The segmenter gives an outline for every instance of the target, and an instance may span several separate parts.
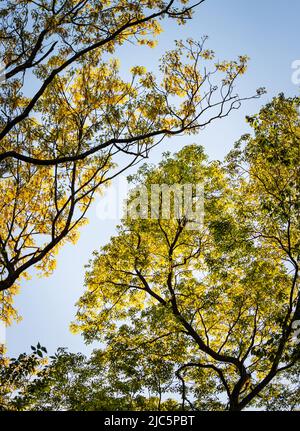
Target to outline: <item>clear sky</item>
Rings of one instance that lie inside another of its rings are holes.
[[[292,81],[292,62],[300,58],[300,28],[299,24],[300,8],[300,0],[207,0],[197,10],[193,19],[184,27],[165,21],[164,32],[160,37],[158,47],[153,50],[149,48],[128,46],[121,49],[118,55],[123,69],[128,70],[131,66],[139,64],[146,66],[150,70],[156,70],[159,57],[166,50],[172,48],[174,39],[184,39],[188,37],[199,39],[204,35],[209,35],[208,47],[214,50],[220,59],[232,59],[241,54],[247,54],[251,59],[247,74],[239,81],[238,91],[242,95],[253,95],[257,87],[266,86],[268,93],[260,99],[246,102],[240,110],[234,112],[227,118],[215,122],[199,134],[188,138],[180,137],[169,139],[150,154],[150,162],[158,162],[164,150],[177,151],[181,146],[191,143],[202,144],[211,159],[222,159],[241,135],[250,131],[245,121],[245,116],[256,113],[260,107],[281,91],[290,96],[299,95],[299,89]],[[105,244],[114,233],[118,220],[102,220],[96,215],[100,197],[89,210],[90,223],[82,229],[81,236],[77,244],[64,246],[58,256],[58,267],[50,278],[38,278],[34,275],[32,280],[22,282],[21,292],[16,298],[15,304],[23,318],[22,323],[16,323],[7,329],[8,353],[14,356],[22,352],[30,350],[30,345],[40,342],[52,353],[58,346],[66,346],[72,351],[90,352],[91,347],[86,347],[80,335],[74,335],[69,332],[69,323],[74,318],[76,310],[75,303],[83,291],[84,266],[90,258],[92,251]]]

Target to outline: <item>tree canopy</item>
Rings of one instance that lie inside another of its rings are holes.
[[[89,358],[60,348],[53,356],[46,358],[47,351],[40,344],[31,347],[32,354],[22,354],[17,358],[7,358],[1,351],[0,394],[0,409],[5,410],[238,410],[254,407],[270,410],[293,410],[299,407],[300,355],[299,335],[294,324],[299,321],[299,144],[300,122],[298,112],[299,99],[279,95],[256,115],[248,119],[255,133],[241,137],[224,162],[209,161],[202,147],[195,145],[185,147],[174,156],[167,152],[158,166],[145,165],[129,179],[139,185],[130,192],[128,200],[131,204],[140,192],[141,183],[151,195],[153,184],[168,186],[190,184],[204,184],[205,221],[191,229],[185,213],[173,213],[171,219],[151,218],[124,219],[117,235],[93,257],[86,274],[86,291],[78,302],[78,313],[71,329],[82,332],[87,342],[102,342]],[[174,194],[170,209],[176,209]]]
[[[106,343],[108,351],[119,361],[130,352],[138,364],[146,360],[170,364],[181,384],[182,406],[188,405],[199,408],[240,410],[251,405],[268,405],[282,397],[282,388],[289,391],[289,385],[281,382],[294,379],[299,369],[299,346],[293,332],[294,322],[299,320],[299,207],[300,179],[299,172],[300,128],[298,111],[299,99],[286,99],[282,94],[262,109],[258,115],[248,119],[254,130],[254,136],[244,135],[223,163],[208,161],[201,147],[187,146],[172,158],[168,153],[158,167],[144,166],[133,179],[144,184],[150,190],[151,184],[204,183],[205,222],[198,230],[186,229],[187,219],[183,216],[170,219],[124,219],[116,236],[94,256],[86,276],[86,292],[79,301],[77,318],[73,328],[82,332],[88,342],[98,340]],[[136,196],[133,191],[129,200]]]
[[[77,303],[78,309],[71,330],[82,333],[87,343],[100,343],[90,357],[61,348],[51,357],[40,343],[15,358],[6,357],[4,346],[0,344],[0,410],[240,410],[255,407],[271,410],[292,410],[299,407],[300,382],[300,297],[299,274],[300,250],[300,98],[287,98],[281,93],[255,115],[246,118],[253,132],[242,136],[223,162],[209,159],[200,145],[184,146],[177,154],[165,153],[159,165],[144,164],[130,179],[133,187],[128,196],[128,206],[136,209],[137,218],[129,211],[108,243],[95,252],[86,272],[84,293]],[[67,242],[77,242],[81,227],[88,221],[88,211],[97,193],[101,194],[116,176],[148,157],[151,149],[171,136],[195,134],[214,121],[227,116],[247,99],[261,96],[265,88],[259,88],[254,96],[240,96],[236,91],[236,82],[247,69],[248,56],[241,55],[235,60],[220,61],[206,45],[208,37],[175,41],[174,48],[162,55],[157,75],[140,64],[132,64],[129,71],[122,70],[118,54],[139,45],[154,48],[165,21],[172,20],[183,26],[204,1],[163,0],[8,0],[0,4],[0,289],[1,295],[0,320],[8,324],[19,317],[12,303],[22,278],[29,278],[32,267],[42,275],[50,275],[55,268],[57,251]],[[164,213],[163,189],[171,200]],[[198,215],[204,203],[204,219]],[[148,199],[139,200],[143,192]]]
[[[213,51],[205,47],[206,37],[199,41],[177,41],[175,49],[165,53],[161,60],[159,77],[139,65],[133,64],[130,72],[121,73],[115,49],[133,49],[134,43],[154,47],[163,20],[171,19],[183,24],[192,17],[194,8],[204,2],[192,3],[185,1],[120,0],[116,1],[60,0],[8,0],[0,5],[0,55],[4,68],[0,89],[0,210],[2,215],[0,223],[0,267],[1,319],[8,323],[17,316],[13,306],[13,296],[18,291],[20,278],[29,276],[29,269],[33,267],[45,276],[54,269],[58,248],[68,241],[75,242],[79,234],[79,229],[87,220],[87,211],[97,192],[101,192],[116,175],[148,156],[150,149],[166,137],[182,133],[195,133],[214,120],[225,116],[238,107],[244,98],[238,96],[234,88],[237,78],[246,71],[247,57],[242,55],[235,61],[216,61]]]

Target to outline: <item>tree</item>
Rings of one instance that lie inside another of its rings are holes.
[[[46,363],[47,359],[44,358],[44,354],[48,352],[39,342],[37,346],[31,346],[31,354],[22,353],[16,358],[9,358],[5,356],[5,350],[2,344],[0,347],[0,411],[9,410],[18,410],[20,405],[20,401],[28,389],[32,381],[38,373],[42,370]]]
[[[287,99],[280,95],[260,111],[258,115],[248,119],[254,130],[254,136],[248,135],[242,137],[224,163],[208,162],[201,147],[194,146],[186,147],[172,158],[168,153],[158,167],[144,166],[134,179],[143,184],[150,196],[152,184],[204,184],[205,221],[195,230],[188,229],[189,220],[184,212],[180,215],[173,213],[172,219],[152,218],[125,218],[116,236],[95,255],[86,274],[86,291],[79,301],[77,317],[72,329],[83,332],[87,341],[102,340],[118,359],[131,350],[137,352],[136,361],[153,360],[170,361],[181,386],[182,408],[242,410],[247,407],[257,405],[269,408],[273,404],[287,409],[287,399],[295,406],[299,397],[299,347],[293,331],[295,323],[299,318],[299,272],[300,244],[299,217],[300,177],[299,173],[300,135],[298,107],[300,99]],[[136,188],[129,197],[129,202],[136,200],[140,192]]]
[[[130,42],[155,46],[155,37],[161,32],[160,21],[165,18],[175,19],[182,25],[192,16],[193,9],[204,1],[193,4],[183,0],[177,2],[121,0],[115,1],[60,0],[20,1],[11,0],[3,3],[0,9],[1,28],[0,37],[0,54],[4,64],[5,77],[0,88],[1,107],[0,120],[0,208],[2,216],[0,223],[0,290],[2,294],[1,317],[8,324],[16,315],[12,303],[20,277],[28,277],[28,270],[33,266],[44,274],[49,274],[55,266],[55,256],[59,247],[67,241],[76,242],[79,227],[86,222],[87,212],[96,192],[101,192],[111,179],[149,154],[149,150],[163,139],[179,133],[194,133],[217,118],[222,118],[238,107],[243,99],[233,92],[237,77],[245,72],[247,57],[241,55],[237,61],[216,63],[213,52],[204,47],[205,37],[200,43],[189,40],[185,43],[178,41],[175,49],[165,54],[161,62],[161,76],[157,78],[141,66],[133,65],[128,81],[120,77],[118,62],[114,55],[116,48],[124,46],[127,50]],[[213,78],[219,74],[220,83],[214,83]]]
[[[34,352],[30,355],[23,354],[17,359],[6,359],[6,365],[0,375],[1,388],[5,388],[5,403],[2,402],[1,410],[36,411],[55,411],[70,410],[74,411],[117,410],[179,410],[179,403],[174,399],[161,399],[164,391],[169,390],[173,382],[170,368],[164,363],[160,365],[156,363],[156,373],[152,374],[153,368],[151,363],[137,363],[133,361],[132,355],[127,355],[127,360],[116,361],[110,356],[109,352],[96,350],[89,359],[80,353],[71,353],[60,347],[54,355],[42,361]]]

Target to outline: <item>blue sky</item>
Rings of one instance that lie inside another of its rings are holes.
[[[244,116],[256,113],[260,107],[281,91],[290,96],[299,95],[299,88],[291,81],[292,72],[291,65],[294,60],[300,59],[299,31],[300,0],[207,0],[197,10],[193,19],[184,27],[165,21],[164,32],[160,37],[158,47],[153,50],[148,48],[127,46],[122,48],[118,53],[122,69],[126,71],[132,66],[139,64],[146,66],[150,70],[157,70],[158,59],[165,50],[172,48],[174,39],[184,39],[188,37],[199,39],[204,35],[209,35],[207,46],[215,51],[219,59],[233,59],[241,54],[247,54],[251,59],[247,74],[239,82],[238,90],[241,95],[250,95],[255,93],[256,88],[263,86],[267,88],[268,93],[259,100],[252,100],[244,103],[241,109],[232,113],[229,117],[214,123],[197,135],[190,137],[175,137],[166,141],[151,153],[149,162],[158,162],[163,151],[176,151],[185,144],[194,143],[203,145],[211,159],[222,159],[242,134],[249,132]],[[84,266],[91,257],[92,251],[105,244],[114,233],[117,220],[100,220],[97,216],[97,207],[101,198],[97,198],[89,213],[89,224],[82,229],[81,236],[77,244],[64,246],[58,256],[58,267],[50,278],[38,278],[34,275],[32,280],[22,282],[21,292],[16,298],[15,304],[24,320],[19,323],[14,323],[7,331],[8,353],[14,356],[22,352],[30,350],[30,345],[40,342],[52,353],[58,346],[67,346],[72,351],[90,352],[91,346],[85,346],[80,335],[72,335],[69,331],[69,323],[74,318],[76,310],[75,303],[83,291]]]

